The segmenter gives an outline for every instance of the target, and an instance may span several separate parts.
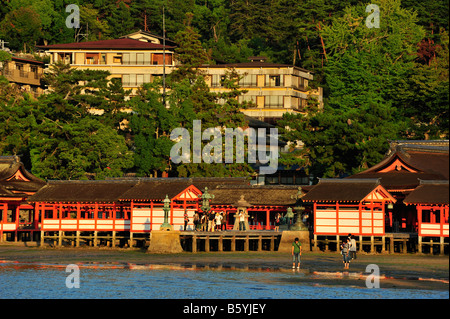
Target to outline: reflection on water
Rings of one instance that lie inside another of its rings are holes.
[[[362,279],[359,273],[310,273],[306,271],[293,271],[284,269],[236,267],[217,265],[144,265],[122,264],[80,264],[80,289],[70,289],[66,287],[66,279],[69,274],[65,272],[65,265],[15,263],[8,261],[0,261],[0,298],[58,298],[104,298],[157,299],[161,298],[180,299],[194,298],[199,299],[209,298],[218,299],[250,299],[279,299],[338,298],[377,299],[406,298],[449,299],[448,291],[417,290],[409,289],[371,289],[349,286],[345,279]],[[332,286],[323,284],[322,278],[328,277],[342,278],[342,284]]]

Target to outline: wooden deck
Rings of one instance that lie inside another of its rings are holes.
[[[227,231],[217,231],[213,232],[195,231],[182,231],[180,236],[182,245],[184,250],[193,252],[204,251],[206,252],[215,251],[223,252],[221,251],[261,251],[265,250],[270,251],[274,251],[277,249],[281,236],[281,232],[259,230],[239,231],[229,230]]]

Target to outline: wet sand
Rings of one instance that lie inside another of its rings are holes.
[[[3,244],[0,248],[0,262],[32,263],[58,265],[77,264],[96,264],[137,266],[162,265],[190,268],[194,268],[198,270],[209,269],[223,270],[264,271],[303,272],[306,276],[300,276],[298,280],[301,284],[366,287],[366,277],[371,274],[365,272],[366,268],[370,263],[378,266],[380,270],[380,288],[413,289],[449,290],[449,256],[441,256],[402,254],[389,255],[381,254],[358,254],[357,259],[351,262],[349,271],[344,269],[341,255],[335,252],[326,253],[322,252],[315,253],[307,252],[302,254],[301,270],[292,270],[291,254],[275,252],[201,252],[194,254],[188,252],[177,254],[150,254],[141,249],[84,248],[52,248],[26,247],[17,245]]]

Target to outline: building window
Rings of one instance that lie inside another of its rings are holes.
[[[265,176],[265,184],[268,185],[274,185],[279,184],[279,181],[278,176]]]
[[[152,54],[152,64],[155,65],[163,65],[164,60],[163,60],[164,58],[162,53],[157,53],[159,54]],[[166,65],[172,65],[172,55],[166,53],[165,58]]]
[[[265,107],[268,108],[283,108],[284,106],[284,96],[283,96],[270,95],[265,97]]]
[[[282,85],[281,80],[281,76],[279,75],[269,75],[268,78],[268,82],[267,82],[269,87],[280,87]]]
[[[99,54],[97,53],[87,53],[86,56],[86,64],[99,64]]]
[[[257,85],[257,75],[252,75],[254,74],[248,75],[244,75],[242,79],[239,82],[239,86],[242,87],[256,87]]]
[[[114,56],[113,59],[113,63],[123,64],[122,63],[122,56]]]
[[[212,82],[211,86],[214,87],[223,87],[224,85],[224,81],[226,80],[226,76],[224,75],[212,75]]]

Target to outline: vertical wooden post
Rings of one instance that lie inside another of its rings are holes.
[[[316,234],[312,235],[314,236],[314,251],[318,251],[318,243],[317,236]]]
[[[208,236],[206,236],[205,241],[205,252],[209,252],[210,250],[210,237]]]
[[[130,249],[131,248],[134,246],[133,239],[133,232],[130,232],[129,245]]]
[[[266,210],[266,230],[270,230],[270,211],[268,210]]]
[[[232,236],[231,243],[231,250],[233,253],[236,249],[236,237],[234,236]]]
[[[94,239],[93,243],[94,247],[97,247],[98,245],[98,236],[97,238],[98,234],[98,231],[94,231]]]
[[[19,212],[19,206],[16,206],[15,213],[15,223],[16,225],[14,233],[14,241],[17,242],[18,240],[18,236],[19,220],[20,219]]]
[[[392,254],[394,253],[394,238],[393,236],[389,238],[389,244],[390,246],[389,253]]]
[[[62,241],[63,231],[59,231],[58,234],[59,232],[58,241],[58,246],[61,247],[62,245]]]
[[[363,236],[360,235],[359,238],[360,246],[360,250],[362,253],[363,249],[363,239],[362,241]]]
[[[440,255],[444,255],[444,238],[442,235],[440,238]]]
[[[221,252],[223,251],[223,235],[220,235],[218,241],[218,251]]]
[[[385,249],[386,243],[385,237],[383,234],[382,239],[382,249],[381,253],[383,254],[386,253],[386,247]]]
[[[262,236],[260,235],[259,234],[258,241],[257,251],[262,251]]]
[[[372,234],[371,239],[371,253],[374,253],[375,252],[375,248],[374,237]],[[373,223],[373,220],[372,221]]]
[[[197,252],[197,236],[195,235],[193,235],[192,240],[192,252],[195,253]]]
[[[244,245],[244,251],[247,252],[249,251],[249,237],[248,234],[245,238]]]
[[[40,246],[43,247],[44,243],[44,231],[41,230],[40,235],[41,233],[40,238]]]
[[[271,236],[270,243],[270,251],[275,251],[275,237],[273,236]]]
[[[76,231],[76,247],[79,247],[80,245],[80,231]]]
[[[421,254],[422,254],[422,236],[419,235],[418,238],[418,253]]]

